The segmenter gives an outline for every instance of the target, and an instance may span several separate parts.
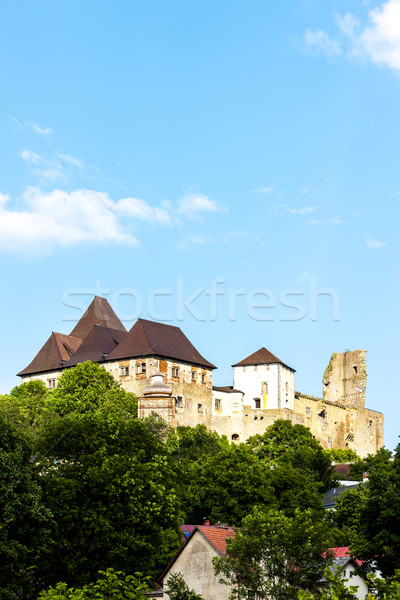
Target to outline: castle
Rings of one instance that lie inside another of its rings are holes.
[[[53,332],[47,341],[29,365],[18,374],[23,382],[41,379],[52,390],[63,370],[88,360],[99,363],[121,383],[122,387],[138,396],[139,416],[144,417],[154,410],[172,426],[202,424],[233,441],[244,441],[252,435],[261,434],[277,419],[286,419],[308,427],[324,448],[354,449],[361,457],[376,452],[384,443],[384,417],[382,413],[365,408],[365,395],[367,376],[365,365],[366,350],[333,354],[323,377],[323,397],[319,398],[295,391],[295,370],[283,362],[264,347],[233,365],[233,386],[214,387],[212,378],[215,367],[202,356],[178,327],[139,318],[128,333],[106,299],[96,296],[82,317],[69,335]]]

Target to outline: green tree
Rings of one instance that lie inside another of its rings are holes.
[[[400,444],[396,450],[392,461],[389,453],[384,450],[378,452],[374,460],[369,459],[368,482],[366,486],[366,491],[359,509],[357,533],[349,546],[356,557],[365,560],[365,568],[372,570],[376,564],[379,570],[386,579],[393,576],[400,563]]]
[[[148,575],[155,575],[167,562],[180,545],[180,508],[178,496],[179,481],[174,462],[163,444],[157,441],[141,421],[132,417],[128,419],[111,409],[104,408],[94,413],[66,416],[42,430],[37,449],[45,455],[38,467],[45,496],[57,523],[55,549],[43,569],[51,584],[62,581],[70,585],[81,585],[93,581],[96,571],[110,567],[130,573],[138,571]]]
[[[150,590],[148,578],[143,578],[138,572],[134,576],[126,575],[122,572],[115,572],[112,568],[105,571],[100,571],[99,576],[96,582],[86,585],[82,588],[70,588],[64,583],[58,583],[55,587],[51,587],[39,594],[38,600],[125,600],[147,600],[147,592]]]
[[[179,573],[172,573],[169,577],[167,582],[167,586],[165,593],[169,596],[170,600],[203,600],[203,597],[199,594],[197,594],[194,590],[190,589],[186,583],[182,574],[178,572]]]
[[[137,416],[137,401],[134,395],[123,390],[118,382],[101,365],[87,361],[69,369],[65,369],[58,381],[57,387],[48,396],[47,401],[48,407],[55,411],[62,416],[69,414],[83,414],[95,411],[105,405],[111,406],[116,410]]]
[[[329,457],[332,462],[341,463],[352,462],[360,459],[356,452],[351,449],[330,449],[324,451]]]
[[[172,455],[180,462],[196,461],[205,456],[213,456],[229,448],[229,443],[226,436],[220,436],[215,432],[209,431],[204,424],[198,424],[196,427],[182,426],[177,427],[176,431],[172,431],[168,437],[167,441],[167,445]]]
[[[330,560],[324,553],[329,543],[324,520],[316,520],[313,512],[296,510],[292,516],[288,516],[280,511],[255,507],[249,516],[244,518],[240,529],[236,529],[236,537],[227,539],[227,552],[225,557],[213,559],[215,572],[220,575],[223,582],[232,587],[232,598],[246,598],[249,590],[271,600],[288,600],[297,598],[299,590],[312,590],[316,582],[320,580],[323,572]]]
[[[173,434],[173,428],[161,417],[155,412],[151,410],[151,413],[146,417],[141,419],[141,420],[147,428],[151,434],[155,436],[158,441],[165,442],[169,435]]]
[[[35,590],[39,584],[37,564],[51,548],[51,532],[52,520],[50,511],[44,507],[38,480],[31,461],[32,449],[28,438],[0,414],[0,512],[1,516],[0,529],[0,600],[7,600],[35,598]]]
[[[329,457],[307,427],[300,425],[293,425],[289,420],[279,419],[268,428],[263,435],[256,435],[248,439],[247,443],[261,461],[271,466],[282,464],[289,464],[314,478],[323,493],[335,485],[336,477]]]
[[[344,578],[340,567],[331,570],[330,568],[325,569],[324,576],[325,581],[322,590],[316,589],[314,592],[301,590],[298,593],[298,600],[356,600],[357,596],[358,586],[348,586],[344,585],[350,580]],[[373,600],[372,597],[368,596],[369,600]]]
[[[233,445],[218,454],[206,456],[188,465],[185,479],[187,483],[185,501],[186,522],[195,523],[201,523],[206,516],[213,522],[220,521],[233,525],[239,525],[244,516],[250,512],[254,504],[269,505],[275,502],[274,492],[270,482],[271,478],[270,470],[265,468],[257,459],[248,446],[242,444],[237,446]]]

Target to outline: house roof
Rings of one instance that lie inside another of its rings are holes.
[[[91,331],[94,325],[101,325],[108,328],[126,332],[126,329],[106,299],[96,295],[84,314],[73,329],[70,335],[84,339]]]
[[[329,548],[328,552],[330,552],[334,559],[334,563],[342,566],[350,560],[354,560],[352,561],[359,566],[363,565],[363,561],[356,559],[352,557],[348,547],[332,547],[334,548]],[[342,559],[346,559],[342,565],[340,561]]]
[[[234,389],[233,386],[213,386],[212,389],[216,391],[227,393],[239,393],[243,394],[244,393],[240,390]]]
[[[94,325],[92,329],[82,342],[79,348],[76,352],[64,366],[65,367],[73,367],[80,363],[87,361],[98,362],[106,360],[108,356],[118,345],[126,334],[125,332],[117,329],[113,329],[99,325]]]
[[[326,492],[323,498],[323,504],[324,508],[331,508],[335,505],[337,500],[343,492],[356,488],[360,484],[356,481],[353,485],[339,486],[332,488]]]
[[[180,555],[195,535],[199,532],[199,534],[204,536],[214,549],[219,556],[224,556],[226,553],[226,538],[231,537],[235,537],[236,533],[231,527],[221,527],[206,525],[201,526],[183,525],[181,528],[185,535],[186,530],[190,531],[190,534],[179,550],[160,576],[158,580],[161,582],[172,567]]]
[[[237,363],[232,365],[232,367],[245,366],[251,366],[271,364],[280,364],[293,371],[296,371],[284,363],[277,357],[269,351],[264,347],[262,347],[257,351],[247,357],[241,361]]]
[[[55,332],[54,331],[32,361],[27,367],[18,373],[19,376],[27,375],[31,374],[56,370],[60,369],[71,357],[78,349],[82,342],[80,338]]]
[[[196,349],[184,334],[178,327],[161,323],[155,322],[140,318],[133,326],[115,350],[109,355],[108,360],[150,356],[158,356],[177,360],[192,364],[215,369],[216,367],[205,359]]]
[[[225,556],[226,553],[227,543],[226,541],[228,537],[235,537],[236,533],[231,527],[225,528],[213,526],[197,526],[197,530],[201,532],[204,537],[209,541],[216,551],[220,556]]]

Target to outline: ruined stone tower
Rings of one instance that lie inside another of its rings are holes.
[[[365,393],[367,381],[367,374],[365,364],[366,354],[366,350],[357,350],[332,354],[329,364],[325,371],[323,378],[323,399],[327,401],[338,403],[348,406],[363,408],[365,404]]]

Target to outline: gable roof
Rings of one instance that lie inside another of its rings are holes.
[[[185,362],[187,363],[215,369],[216,367],[205,359],[196,349],[184,334],[179,327],[147,320],[140,317],[115,350],[109,355],[108,360],[150,356],[158,356]]]
[[[201,532],[211,544],[215,550],[220,556],[226,556],[227,543],[226,541],[228,537],[235,537],[236,533],[231,527],[226,528],[211,526],[197,526],[197,530]]]
[[[232,365],[232,367],[245,366],[251,366],[273,364],[280,364],[294,372],[296,371],[290,367],[283,362],[264,347],[262,347],[257,351],[247,357],[241,361],[237,363]]]
[[[335,506],[337,500],[341,495],[343,493],[354,488],[358,487],[359,483],[355,481],[353,485],[339,486],[332,488],[326,492],[323,498],[323,504],[324,508],[331,508]]]
[[[53,332],[44,345],[39,351],[31,363],[24,369],[17,374],[20,376],[43,372],[58,370],[65,364],[78,349],[82,342],[80,338],[55,332]]]
[[[96,295],[84,314],[73,329],[70,335],[84,339],[91,331],[94,325],[101,325],[108,328],[126,332],[126,329],[106,299]]]
[[[168,572],[169,572],[173,565],[186,547],[191,541],[197,532],[205,537],[219,556],[224,556],[226,553],[226,537],[235,537],[236,534],[232,527],[220,527],[208,525],[198,526],[185,525],[180,527],[184,533],[186,528],[190,529],[190,534],[180,548],[158,579],[160,583]]]
[[[108,356],[118,345],[126,334],[125,332],[117,329],[113,329],[99,325],[94,325],[92,329],[82,342],[79,348],[73,356],[68,361],[63,367],[72,367],[78,364],[86,361],[99,362],[106,360]]]
[[[334,563],[339,566],[343,566],[350,560],[351,560],[360,567],[363,563],[363,561],[356,559],[352,557],[348,547],[332,547],[334,548],[329,548],[328,552],[330,552],[334,559]]]

